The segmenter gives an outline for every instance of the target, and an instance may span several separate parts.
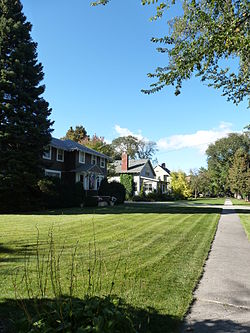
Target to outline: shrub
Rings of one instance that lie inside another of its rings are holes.
[[[171,195],[167,194],[159,193],[161,192],[151,192],[146,195],[147,200],[150,201],[167,201],[172,200],[172,199]]]
[[[40,191],[41,197],[41,199],[43,203],[43,208],[60,208],[61,206],[60,194],[61,190],[61,181],[59,178],[53,177],[46,177],[38,181],[38,187]]]
[[[132,201],[138,202],[147,201],[146,198],[139,195],[135,195],[132,197]]]
[[[31,323],[27,319],[21,322],[23,323],[17,328],[20,333],[26,332],[30,333],[35,332],[85,332],[108,333],[112,332],[123,333],[135,333],[132,322],[122,305],[121,301],[119,299],[109,296],[101,298],[96,296],[92,297],[87,296],[83,299],[65,297],[54,300],[38,301],[36,307],[36,312],[31,317]]]
[[[45,177],[38,182],[38,186],[40,191],[43,204],[44,208],[67,208],[79,206],[84,201],[85,197],[85,192],[81,183],[79,182],[74,184],[70,184],[66,182],[61,181],[61,179],[54,177]]]
[[[98,198],[96,197],[91,196],[87,196],[85,199],[85,206],[90,207],[94,207],[98,206]]]
[[[130,199],[133,195],[134,186],[133,177],[132,175],[128,174],[121,174],[120,177],[120,183],[125,187],[126,193],[126,199]]]
[[[98,193],[99,195],[104,196],[112,196],[116,198],[117,199],[116,203],[119,204],[124,202],[126,194],[126,190],[124,186],[120,183],[116,182],[117,181],[108,182],[106,178],[102,180]]]

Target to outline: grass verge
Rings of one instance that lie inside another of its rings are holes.
[[[197,204],[212,205],[223,205],[225,201],[225,198],[196,198],[198,199],[191,198],[193,199],[188,199],[188,202]]]
[[[242,205],[246,206],[250,205],[250,202],[246,202],[248,201],[233,198],[229,199],[232,201],[233,205]]]
[[[250,214],[239,214],[240,218],[241,221],[246,232],[247,236],[250,242]]]

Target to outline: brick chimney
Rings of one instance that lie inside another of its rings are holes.
[[[165,163],[162,163],[161,167],[162,165],[162,168],[164,168],[166,167]]]
[[[128,157],[127,153],[123,152],[122,154],[122,158],[121,169],[124,173],[125,172],[128,170]]]

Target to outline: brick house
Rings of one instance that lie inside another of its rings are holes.
[[[97,191],[103,178],[107,176],[107,162],[111,159],[105,155],[71,140],[63,140],[52,138],[50,144],[44,149],[43,160],[43,167],[46,176],[51,176],[58,177],[69,183],[81,182],[86,191],[92,190]]]

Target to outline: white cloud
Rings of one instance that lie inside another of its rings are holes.
[[[115,125],[115,130],[120,137],[127,136],[129,136],[130,135],[135,137],[139,139],[139,140],[143,139],[147,141],[147,139],[142,136],[141,131],[138,131],[138,133],[134,133],[127,128],[123,128],[118,125]]]
[[[205,154],[206,149],[208,148],[209,144],[213,143],[217,140],[228,135],[231,131],[232,124],[227,122],[221,122],[218,127],[208,130],[199,130],[194,133],[190,134],[178,134],[167,137],[162,138],[157,141],[157,146],[160,151],[165,151],[180,150],[186,148],[193,148],[198,150],[201,154]],[[131,135],[139,139],[144,139],[145,141],[149,141],[149,139],[145,138],[139,129],[136,134],[127,128],[124,128],[119,125],[115,125],[114,129],[119,136],[127,136]]]
[[[218,128],[213,129],[209,130],[199,130],[192,134],[183,134],[175,135],[168,137],[162,138],[158,140],[157,145],[159,150],[179,150],[185,148],[192,148],[199,149],[200,153],[204,154],[209,144],[213,143],[217,140],[228,135],[231,131],[232,123],[221,122]]]

